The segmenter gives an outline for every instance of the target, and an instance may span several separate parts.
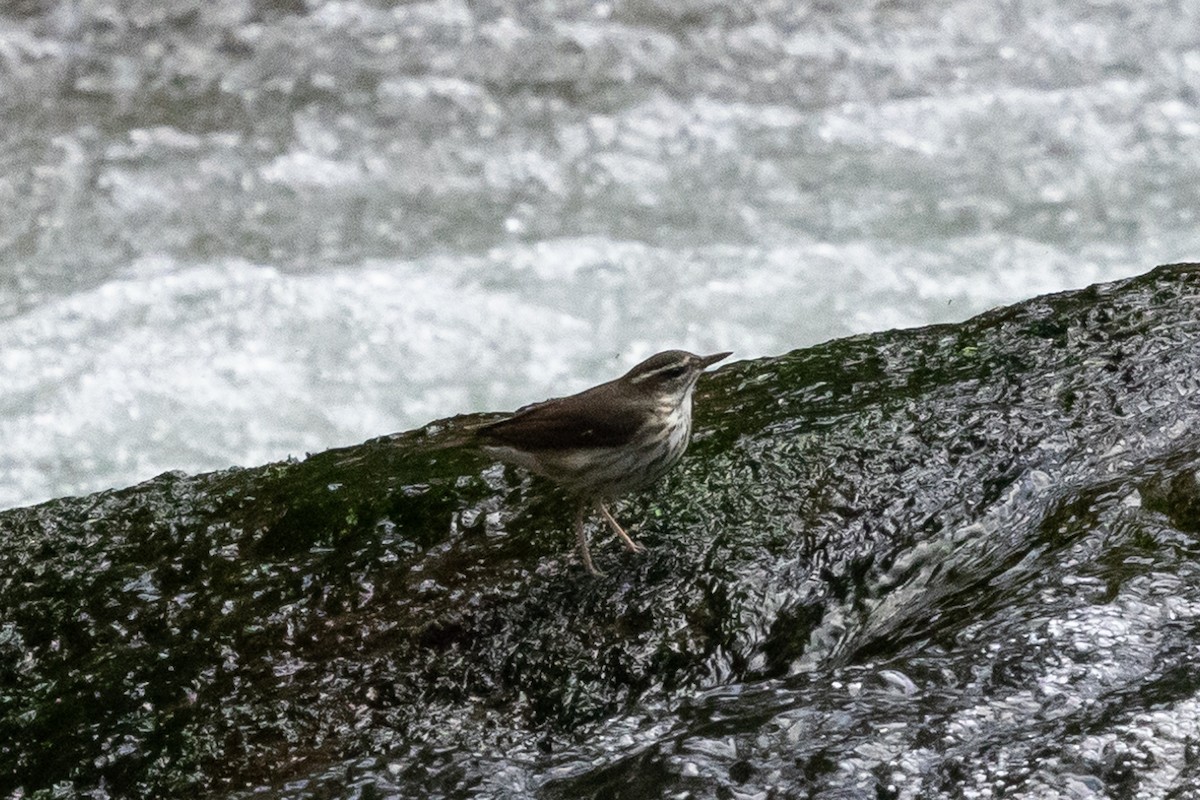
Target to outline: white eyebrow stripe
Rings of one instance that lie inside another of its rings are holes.
[[[672,362],[645,373],[637,375],[630,379],[630,383],[636,384],[660,373],[680,368],[686,368],[686,363],[678,362]]]

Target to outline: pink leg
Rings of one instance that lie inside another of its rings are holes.
[[[600,575],[601,573],[594,565],[591,558],[585,530],[585,517],[586,503],[581,502],[578,507],[576,518],[576,529],[578,548],[585,566],[592,575]]]
[[[626,532],[617,522],[611,514],[604,503],[600,502],[597,507],[615,533],[622,541],[628,550],[635,553],[645,552],[646,548],[632,539]]]

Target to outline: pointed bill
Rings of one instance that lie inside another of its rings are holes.
[[[722,352],[707,356],[700,357],[699,362],[702,368],[706,368],[732,355],[732,351],[727,352]]]

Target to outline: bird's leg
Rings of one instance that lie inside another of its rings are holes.
[[[597,507],[615,533],[622,541],[628,550],[635,553],[640,553],[646,550],[645,546],[633,540],[617,522],[611,514],[603,502],[598,502]]]
[[[600,575],[600,572],[594,565],[591,558],[586,534],[585,527],[587,504],[584,502],[580,502],[577,508],[576,523],[576,529],[578,548],[585,566],[592,575]]]

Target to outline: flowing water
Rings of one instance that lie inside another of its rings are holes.
[[[658,348],[731,349],[745,359],[857,332],[961,319],[1003,302],[1135,273],[1200,254],[1200,6],[1191,2],[876,2],[723,4],[706,0],[594,2],[252,2],[248,0],[13,2],[0,11],[0,491],[0,507],[133,482],[168,469],[195,471],[301,455],[460,412],[508,408],[609,378]]]

